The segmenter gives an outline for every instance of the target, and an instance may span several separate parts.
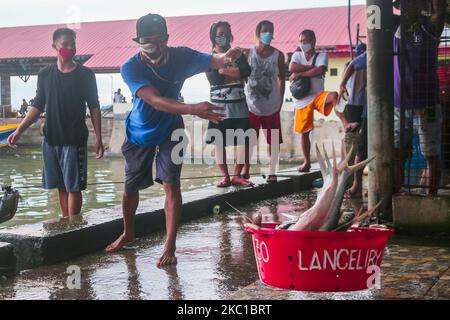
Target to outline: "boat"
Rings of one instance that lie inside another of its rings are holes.
[[[7,145],[7,140],[8,136],[14,132],[19,125],[18,122],[17,124],[1,125],[0,128],[0,148],[6,147]]]

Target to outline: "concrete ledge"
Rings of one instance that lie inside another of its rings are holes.
[[[83,220],[79,223],[70,225],[61,223],[49,229],[41,223],[32,224],[6,229],[0,231],[0,241],[5,241],[13,244],[15,253],[18,259],[17,270],[32,268],[44,264],[49,264],[63,261],[102,249],[118,237],[123,229],[121,205],[113,208],[94,210],[84,215]],[[223,208],[228,208],[225,201],[238,205],[269,198],[277,197],[307,189],[311,187],[312,181],[320,177],[320,172],[315,169],[309,173],[299,174],[287,173],[294,177],[280,177],[277,183],[268,184],[261,178],[253,178],[252,181],[257,185],[247,188],[234,188],[220,189],[213,186],[183,193],[183,204],[182,221],[192,220],[212,213],[212,209],[215,205],[219,205]],[[141,237],[164,228],[164,197],[158,197],[140,202],[136,218],[136,236]]]
[[[441,234],[448,236],[450,235],[450,196],[441,196],[435,197],[416,195],[402,195],[393,197],[393,207],[394,225],[400,232],[420,234],[432,234],[436,235]]]
[[[8,243],[0,242],[0,277],[3,276],[10,276],[14,274],[16,270],[16,258],[14,254],[14,249],[12,244]]]

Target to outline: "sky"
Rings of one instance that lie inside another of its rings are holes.
[[[22,1],[0,0],[0,8],[2,8],[2,16],[0,22],[0,27],[74,22],[74,20],[83,22],[90,21],[136,19],[144,14],[151,12],[160,14],[164,16],[179,16],[218,13],[239,12],[292,9],[315,7],[343,6],[348,4],[348,0],[313,0],[309,1],[299,0],[223,0],[219,1],[207,0],[161,0],[157,1],[151,0],[77,0],[70,1],[52,0],[30,0]],[[351,0],[352,5],[365,4],[366,0]]]
[[[179,0],[75,0],[71,1],[51,0],[30,0],[22,1],[0,0],[0,8],[2,8],[2,17],[0,21],[0,27],[65,23],[72,23],[94,21],[136,19],[149,12],[156,13],[166,16],[177,16],[219,13],[293,9],[315,7],[344,6],[348,4],[348,0],[316,0],[312,1],[296,0],[274,0],[270,1],[264,0],[228,0],[224,1],[200,0],[183,1]],[[97,74],[97,82],[101,106],[111,104],[112,92],[120,87],[129,102],[132,95],[118,74],[108,75]],[[209,83],[203,74],[187,80],[182,91],[183,96],[187,102],[197,102],[209,99]],[[12,77],[12,104],[14,108],[19,108],[23,98],[30,99],[34,97],[36,86],[36,77],[31,77],[29,81],[25,83],[17,77]],[[352,5],[365,4],[366,0],[351,0]]]

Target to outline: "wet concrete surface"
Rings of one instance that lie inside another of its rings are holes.
[[[381,269],[381,278],[380,289],[374,289],[350,292],[326,293],[291,291],[271,287],[257,281],[233,294],[228,298],[239,300],[254,300],[265,299],[288,300],[367,300],[394,299],[450,299],[450,248],[442,246],[424,246],[404,243],[399,245],[394,238],[388,245]]]
[[[36,267],[40,265],[53,264],[97,251],[104,248],[118,237],[123,232],[122,208],[119,206],[115,208],[98,209],[93,210],[83,216],[80,220],[73,223],[65,220],[55,224],[38,223],[8,228],[0,230],[0,241],[8,242],[13,244],[17,260],[17,269],[22,270]],[[268,183],[261,177],[251,178],[255,185],[251,187],[240,188],[236,187],[225,188],[207,187],[194,190],[183,193],[183,206],[182,220],[187,221],[199,218],[210,214],[215,205],[225,205],[226,200],[237,205],[272,197],[285,195],[293,192],[310,188],[313,180],[320,176],[319,171],[315,170],[309,173],[296,174],[290,177],[280,177],[276,183]],[[164,205],[165,197],[156,197],[139,202],[136,218],[136,234],[139,238],[164,228]]]
[[[17,277],[0,281],[0,299],[251,299],[287,299],[291,300],[316,299],[450,299],[450,247],[447,241],[430,242],[423,239],[396,237],[391,239],[382,265],[381,290],[369,290],[347,293],[314,293],[290,291],[273,288],[260,283],[256,267],[251,236],[244,231],[240,215],[222,206],[223,212],[187,223],[181,226],[177,243],[178,266],[158,270],[156,263],[162,251],[164,234],[160,232],[140,239],[127,250],[111,255],[100,252],[62,263],[21,272]],[[315,202],[316,191],[309,191],[252,203],[237,207],[242,211],[250,213],[262,212],[264,221],[284,221],[303,212]],[[79,266],[81,274],[81,289],[69,289],[67,285],[69,275],[66,270],[71,266]],[[344,207],[358,209],[358,202],[344,201]]]
[[[12,245],[8,243],[0,242],[0,276],[9,276],[14,274],[16,269],[16,256],[15,258],[14,253],[13,247]]]

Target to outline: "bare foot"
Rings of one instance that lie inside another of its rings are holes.
[[[116,252],[120,250],[125,246],[128,244],[129,244],[136,240],[135,239],[134,236],[130,236],[125,234],[122,234],[118,239],[108,246],[105,250],[106,252],[111,253]]]
[[[359,123],[355,122],[351,122],[353,123],[348,123],[345,127],[345,132],[352,132],[356,130],[358,127],[359,129]]]
[[[349,199],[362,198],[362,190],[360,189],[350,188],[352,189],[347,190],[344,195],[345,197],[345,198]]]
[[[298,172],[309,172],[311,167],[311,165],[310,164],[305,162],[302,166],[298,167]]]
[[[175,255],[175,249],[165,249],[162,256],[161,257],[158,261],[157,263],[157,267],[160,268],[171,265],[173,265],[177,264],[177,259]]]

